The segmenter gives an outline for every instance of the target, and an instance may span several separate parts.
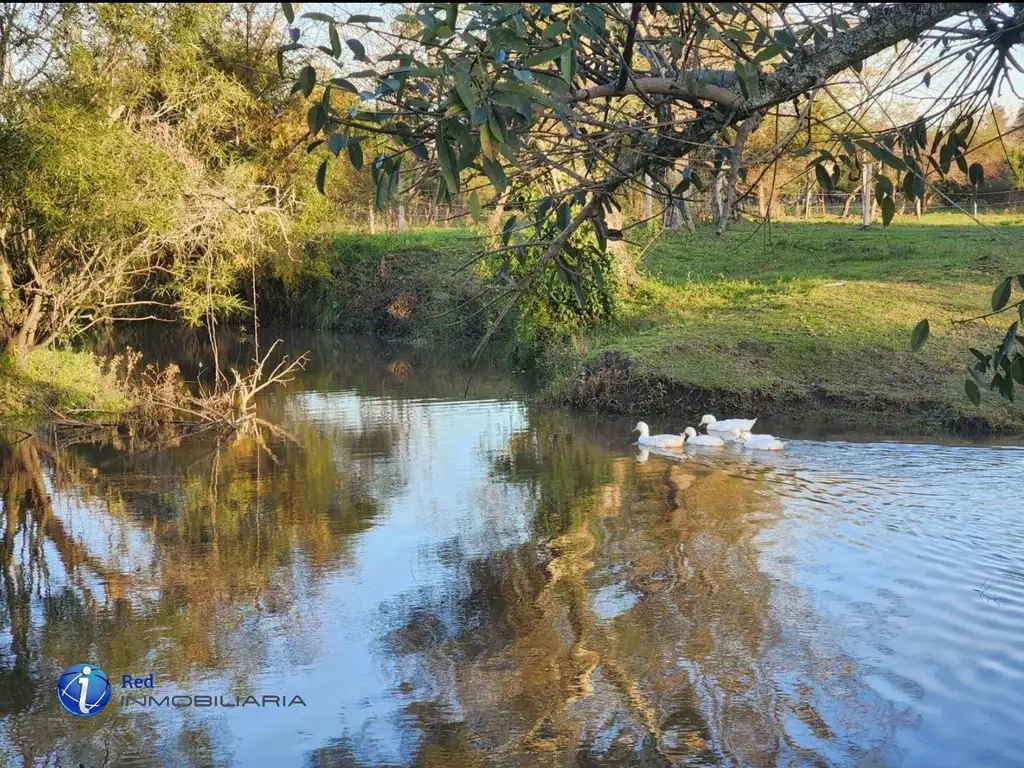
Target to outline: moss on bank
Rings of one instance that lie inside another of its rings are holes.
[[[67,411],[86,409],[101,411],[121,411],[128,405],[116,376],[109,365],[91,353],[60,350],[36,350],[29,356],[25,370],[19,370],[10,357],[0,354],[0,419],[29,421],[44,418],[56,410]]]
[[[547,400],[609,412],[692,416],[710,410],[725,412],[751,411],[767,418],[807,420],[900,433],[906,431],[975,433],[1019,431],[1024,424],[1021,407],[1006,405],[992,394],[977,410],[967,401],[963,389],[970,346],[985,348],[1002,337],[1001,323],[952,324],[950,320],[984,312],[997,278],[1020,271],[1020,258],[1014,247],[982,227],[940,217],[865,231],[851,224],[822,222],[774,224],[770,243],[750,224],[739,225],[719,239],[709,232],[667,236],[649,250],[642,265],[648,276],[624,304],[617,321],[589,333],[572,349],[553,356]],[[931,319],[932,337],[922,350],[914,354],[908,345],[911,328],[924,316]],[[1003,217],[990,221],[1007,239],[1024,242],[1024,217]]]

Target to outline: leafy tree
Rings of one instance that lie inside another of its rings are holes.
[[[318,159],[301,151],[308,128],[304,109],[276,68],[276,48],[285,28],[281,8],[259,4],[89,4],[52,6],[13,3],[0,5],[0,95],[0,349],[23,363],[33,347],[66,341],[102,323],[153,317],[208,324],[247,308],[246,288],[256,263],[284,253],[337,214],[317,191],[313,177]],[[329,188],[335,206],[372,197],[370,174],[352,171]]]
[[[282,69],[292,56],[304,56],[293,89],[317,100],[309,106],[309,124],[317,146],[360,166],[370,137],[385,137],[387,144],[372,160],[381,201],[391,194],[410,157],[418,158],[420,178],[434,180],[439,198],[467,194],[479,204],[485,186],[494,206],[506,195],[537,201],[532,210],[508,216],[497,257],[504,260],[509,245],[529,255],[528,268],[503,281],[494,328],[519,299],[543,291],[551,274],[577,296],[604,293],[605,266],[596,256],[622,237],[621,199],[651,182],[668,206],[691,187],[715,189],[720,232],[739,196],[735,188],[744,175],[744,143],[769,115],[791,126],[757,149],[760,163],[775,161],[791,145],[805,145],[804,166],[825,190],[839,186],[845,168],[855,175],[863,162],[877,162],[887,170],[873,187],[886,225],[893,219],[897,193],[911,200],[922,197],[930,178],[944,178],[954,166],[971,176],[967,152],[977,128],[977,115],[1004,76],[1024,32],[1024,7],[966,3],[894,4],[589,3],[585,4],[423,4],[390,20],[358,13],[338,19],[316,10],[296,18],[292,4],[281,5],[293,29],[281,51]],[[864,102],[882,115],[879,92],[914,81],[929,85],[934,71],[950,81],[944,95],[912,119],[880,128],[863,110],[841,106],[836,78],[855,78],[866,92]],[[817,96],[839,107],[834,115],[810,118],[832,141],[808,144],[800,131]],[[866,88],[862,68],[871,57],[883,58],[887,74],[876,88]],[[595,252],[572,253],[578,231],[593,235]],[[358,94],[359,104],[339,109],[335,94]],[[684,159],[689,165],[680,182],[668,182]],[[326,156],[317,178],[326,179],[333,157]]]

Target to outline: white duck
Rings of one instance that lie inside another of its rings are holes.
[[[718,421],[716,417],[710,414],[706,414],[702,418],[700,423],[701,427],[706,425],[708,433],[717,432],[731,432],[735,430],[744,433],[748,433],[752,430],[757,419],[729,419]]]
[[[641,433],[637,441],[640,446],[658,448],[675,448],[682,447],[684,443],[684,437],[681,435],[665,434],[655,435],[650,435],[648,425],[642,421],[637,423],[633,431]]]
[[[710,447],[720,447],[724,445],[725,441],[719,437],[708,435],[699,435],[693,427],[687,427],[684,432],[686,440],[686,445],[692,445]]]
[[[738,433],[735,441],[747,449],[756,450],[767,450],[778,451],[784,449],[784,443],[776,437],[766,434],[752,434],[748,432]]]

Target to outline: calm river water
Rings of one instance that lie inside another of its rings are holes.
[[[781,456],[705,450],[682,462],[636,453],[626,420],[581,419],[528,408],[513,381],[485,371],[467,401],[460,398],[464,377],[420,351],[320,337],[306,373],[262,402],[262,414],[295,438],[268,440],[269,455],[253,440],[191,442],[157,454],[128,456],[109,446],[74,445],[55,452],[48,440],[6,432],[0,451],[0,766],[336,766],[797,765],[1024,766],[1024,517],[1014,504],[1024,468],[1024,450],[1004,447],[793,440]],[[114,688],[111,703],[95,717],[73,718],[61,709],[54,688],[62,670],[82,662],[104,669]],[[122,689],[123,676],[152,681],[153,688]]]

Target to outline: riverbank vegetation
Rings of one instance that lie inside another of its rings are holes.
[[[838,222],[786,222],[773,224],[770,236],[754,223],[738,224],[721,238],[705,231],[672,235],[653,242],[640,265],[646,278],[623,303],[618,319],[586,334],[561,360],[548,395],[555,401],[621,411],[637,407],[663,413],[697,411],[702,405],[750,409],[762,415],[893,430],[912,428],[963,432],[1019,430],[1023,425],[1019,412],[991,395],[978,410],[964,397],[965,347],[982,348],[994,337],[991,319],[961,323],[987,304],[994,278],[1014,268],[1024,233],[1024,216],[988,217],[984,222],[998,232],[950,216],[932,215],[916,223],[868,230]],[[921,317],[932,317],[932,338],[918,352],[911,350],[910,333]]]
[[[1015,221],[938,223],[928,208],[1012,208],[1024,183],[1024,111],[996,95],[1024,29],[1023,12],[994,5],[830,6],[827,10],[768,5],[760,16],[739,6],[665,4],[534,6],[463,4],[334,16],[285,4],[12,4],[0,10],[0,414],[112,413],[145,402],[139,375],[118,382],[102,360],[71,356],[104,329],[141,321],[183,324],[208,338],[215,381],[204,397],[233,412],[262,367],[258,353],[233,380],[217,349],[217,327],[236,323],[265,342],[271,324],[419,339],[477,356],[496,345],[515,365],[540,364],[551,401],[592,408],[677,408],[685,401],[798,412],[807,406],[938,421],[947,428],[1011,427],[1015,416],[986,402],[976,413],[959,401],[991,392],[1009,402],[1024,376],[1018,330],[944,322],[984,311],[1024,313],[1016,293]],[[920,104],[906,98],[911,91],[931,94]]]
[[[1019,430],[1021,416],[991,395],[978,410],[963,395],[964,347],[982,347],[993,334],[991,319],[960,323],[986,304],[994,277],[1013,267],[1024,231],[1024,215],[985,216],[984,227],[947,214],[928,214],[920,222],[867,230],[841,221],[773,222],[770,233],[756,222],[737,223],[720,238],[707,226],[690,233],[660,231],[635,248],[639,282],[622,294],[614,319],[577,329],[563,327],[542,312],[525,309],[512,317],[501,338],[501,349],[515,361],[530,360],[541,367],[544,400],[587,410],[618,413],[697,414],[703,408],[747,409],[788,420],[821,419],[834,426],[967,433]],[[485,312],[464,322],[469,312],[440,314],[462,304],[454,295],[475,296],[487,276],[462,267],[470,257],[475,234],[466,230],[371,236],[343,235],[321,243],[302,264],[292,287],[302,302],[267,292],[265,317],[285,308],[300,308],[287,320],[311,327],[366,331],[436,344],[452,337],[460,351],[483,331]],[[910,347],[910,333],[922,315],[935,318],[930,342],[916,353]],[[405,289],[416,297],[395,314],[394,301]]]

